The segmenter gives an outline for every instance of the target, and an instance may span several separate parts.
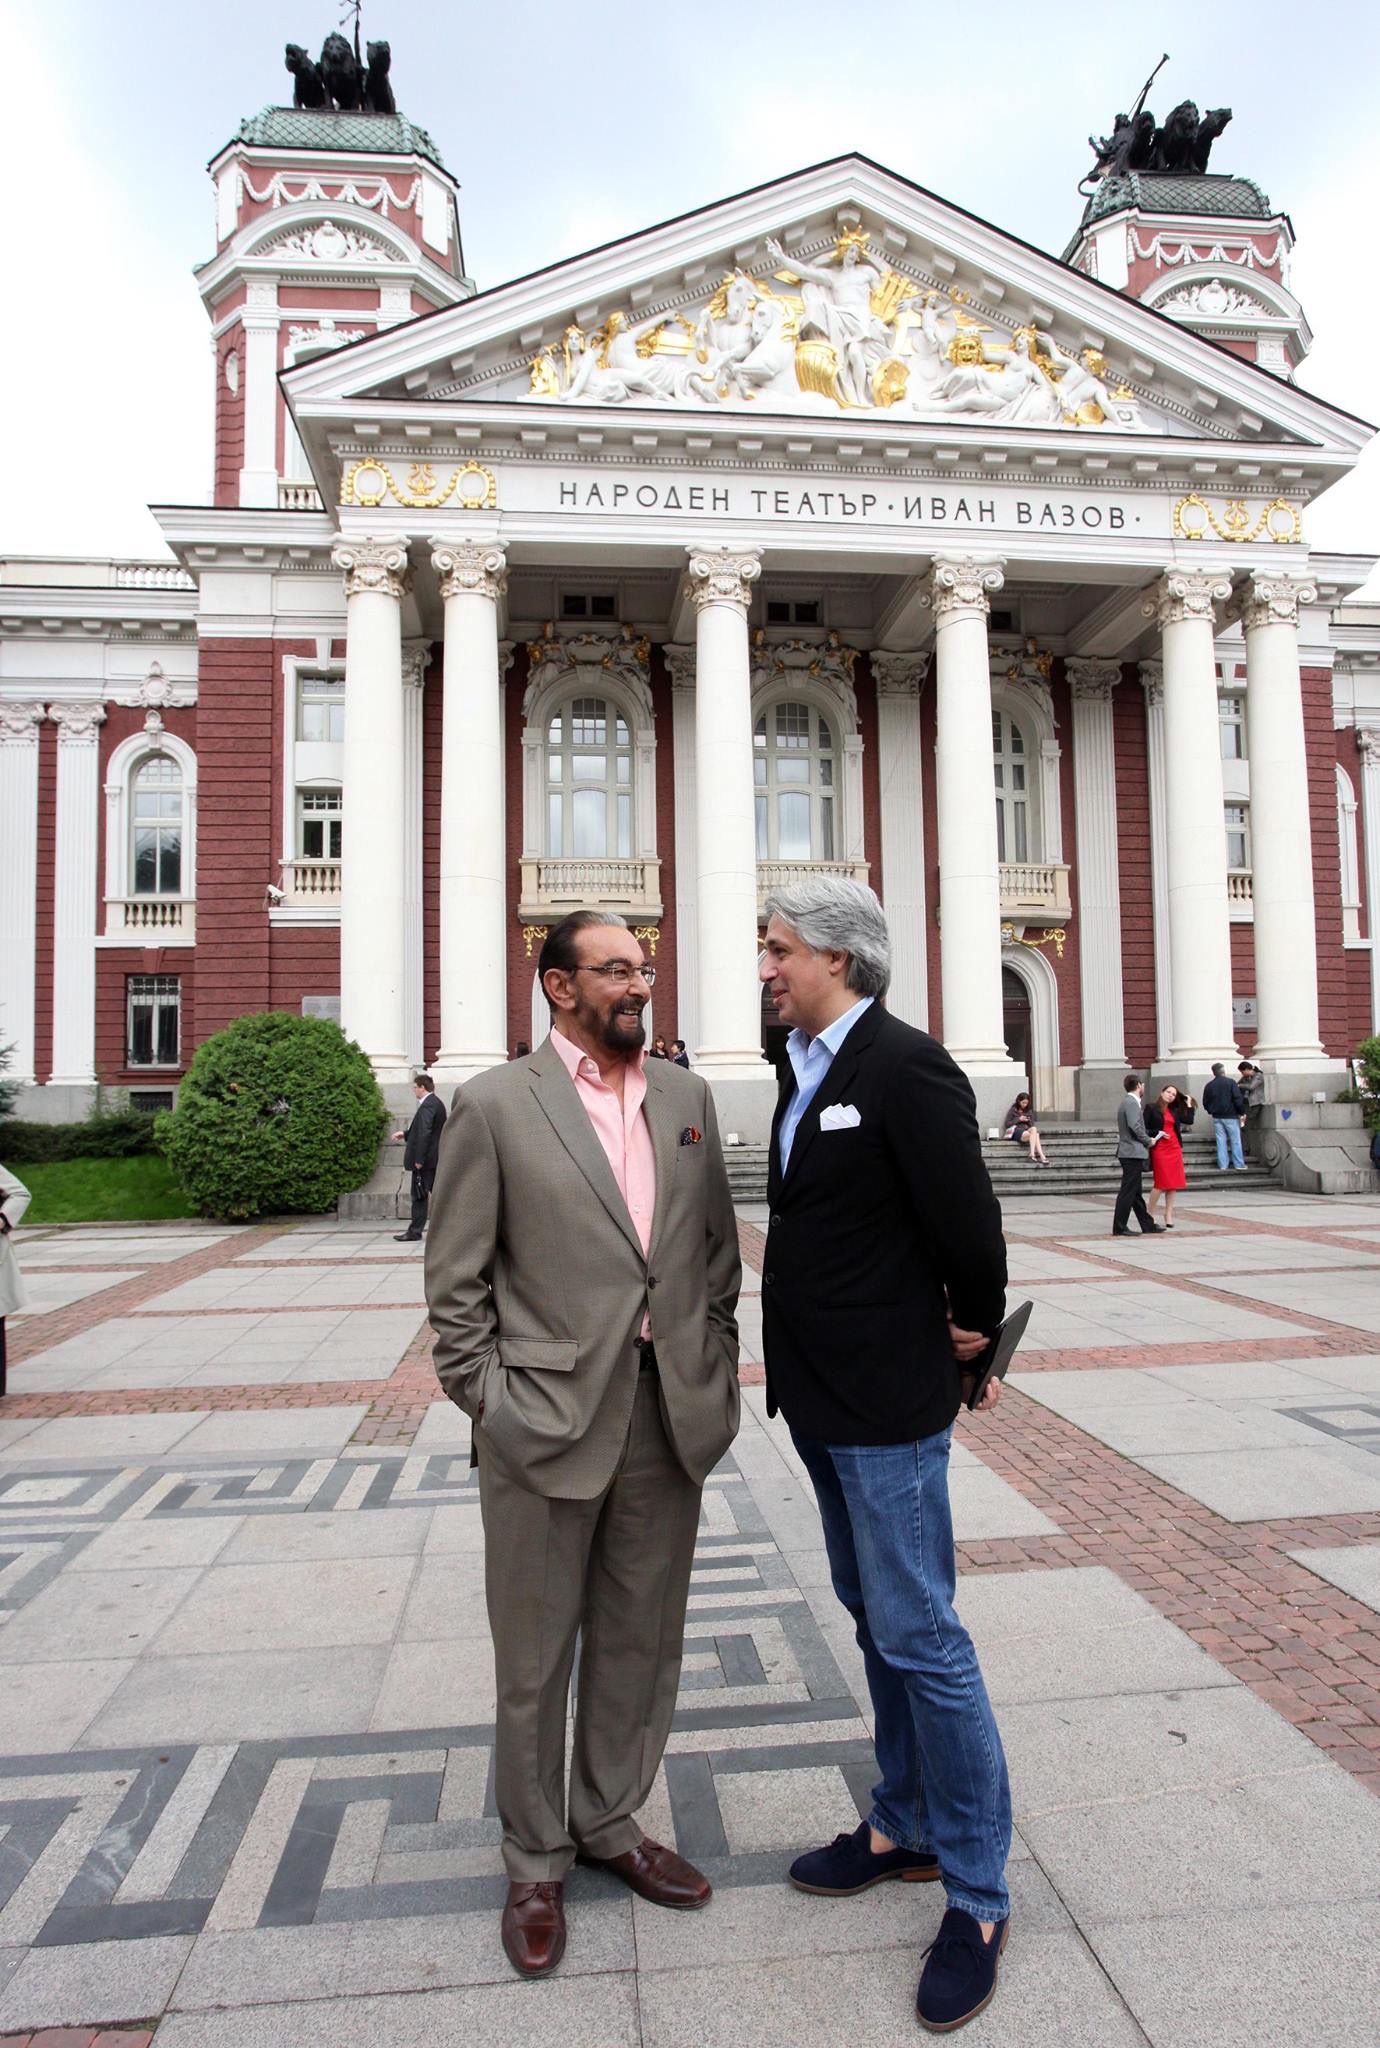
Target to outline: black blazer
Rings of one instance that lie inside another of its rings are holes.
[[[965,1329],[992,1330],[1005,1313],[1006,1259],[1000,1212],[982,1157],[973,1093],[965,1076],[940,1043],[873,1005],[850,1030],[796,1132],[784,1178],[779,1165],[778,1131],[796,1082],[789,1067],[774,1119],[769,1168],[770,1219],[763,1265],[762,1303],[769,1414],[779,1408],[798,1434],[838,1443],[898,1443],[933,1435],[953,1422],[960,1402],[959,1372],[946,1330],[948,1313]],[[860,1118],[853,1127],[820,1131],[821,1112],[832,1104],[853,1106]]]
[[[439,1097],[433,1091],[421,1101],[406,1131],[404,1157],[404,1170],[434,1171],[437,1165],[440,1135],[448,1114]]]

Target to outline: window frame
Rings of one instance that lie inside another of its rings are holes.
[[[1218,692],[1219,754],[1223,762],[1247,760],[1246,743],[1246,709],[1244,692],[1239,689],[1223,689]],[[1235,731],[1237,745],[1235,752],[1226,752],[1227,733]],[[1227,710],[1228,705],[1235,706],[1232,711]]]
[[[292,739],[296,744],[344,746],[345,676],[343,664],[332,663],[316,664],[301,663],[296,665],[292,681]],[[330,686],[330,694],[316,697],[316,705],[339,711],[339,733],[320,736],[309,735],[302,729],[308,702],[304,691],[307,684],[325,684]]]
[[[343,845],[344,808],[343,803],[343,784],[309,782],[296,785],[294,796],[295,833],[294,838],[294,862],[327,865],[339,865],[343,852],[313,854],[307,851],[304,843],[308,809],[303,799],[314,798],[334,799],[333,809],[329,802],[319,806],[326,842],[329,846],[331,823],[335,824],[338,847]]]
[[[180,1071],[183,1065],[181,1054],[181,975],[168,973],[140,974],[125,975],[125,1072]],[[149,1040],[151,1058],[142,1061],[136,1057],[135,1030],[135,1004],[142,996],[150,1004]],[[172,1059],[156,1057],[160,1047],[159,1016],[170,1011],[174,1015]],[[136,984],[154,984],[142,990]]]
[[[1224,826],[1227,842],[1227,868],[1229,874],[1252,874],[1250,801],[1240,798],[1232,798],[1223,801]],[[1239,863],[1232,860],[1232,837],[1238,831],[1241,835],[1242,849],[1245,858]],[[1233,821],[1228,814],[1238,810],[1241,814],[1240,821]]]
[[[128,896],[149,900],[180,902],[184,900],[183,877],[185,863],[186,809],[181,764],[165,748],[147,751],[132,767],[128,783]],[[173,823],[173,813],[164,814],[161,805],[162,796],[176,794],[175,825],[176,888],[163,887],[164,845],[165,828]],[[148,790],[161,800],[148,824],[141,823],[139,808],[141,793],[140,784],[149,770],[156,768],[171,770],[160,790],[158,781],[151,782]],[[139,886],[140,840],[141,829],[153,831],[155,880],[153,888]]]
[[[197,815],[197,756],[188,742],[172,732],[143,730],[127,737],[113,751],[107,764],[104,786],[106,809],[103,943],[127,942],[119,916],[112,917],[109,907],[136,900],[133,885],[133,813],[135,777],[146,760],[160,753],[174,760],[181,773],[182,830],[181,847],[181,891],[179,897],[142,897],[137,900],[194,905],[196,897]],[[170,930],[159,941],[165,944],[193,944],[195,936],[191,911],[187,911],[180,930]]]
[[[840,799],[843,786],[844,739],[837,716],[810,694],[792,689],[788,683],[753,706],[754,819],[758,862],[782,865],[841,861],[845,833]],[[780,805],[782,798],[805,796],[808,802],[810,852],[804,856],[781,852]],[[780,733],[781,714],[790,709],[804,710],[807,722],[807,747],[797,750],[770,743],[788,736]],[[810,772],[801,780],[782,779],[776,771],[781,760],[807,760]],[[829,850],[820,850],[826,837],[822,828],[827,813]],[[827,747],[819,743],[820,726],[830,735]],[[830,771],[827,777],[817,772],[827,759]],[[758,778],[759,760],[766,771]],[[760,750],[758,728],[764,728]],[[762,831],[764,806],[766,830]]]
[[[544,723],[542,748],[543,786],[541,830],[544,858],[552,860],[633,860],[636,856],[636,772],[633,727],[621,704],[594,680],[564,695],[548,709]],[[593,793],[603,794],[603,851],[582,852],[576,848],[578,798]],[[597,716],[605,729],[603,741],[576,737],[577,706],[599,707],[598,712],[581,714],[588,721]],[[574,770],[577,759],[597,756],[603,756],[604,770],[602,776],[578,776]],[[560,846],[552,846],[552,799],[560,800],[561,811]],[[558,724],[562,733],[559,747],[553,749],[552,728]],[[553,756],[561,762],[559,780],[551,778]]]

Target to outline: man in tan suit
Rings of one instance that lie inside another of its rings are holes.
[[[564,1953],[563,1880],[573,1859],[603,1866],[652,1902],[685,1909],[707,1903],[709,1883],[673,1851],[644,1838],[633,1814],[647,1799],[669,1732],[678,1687],[684,1619],[703,1482],[736,1433],[738,1415],[736,1302],[741,1278],[735,1221],[711,1094],[701,1077],[666,1062],[646,1063],[642,1015],[655,974],[621,917],[578,911],[549,932],[538,970],[552,1013],[552,1036],[531,1056],[491,1070],[457,1091],[442,1142],[424,1270],[439,1380],[474,1423],[497,1688],[496,1787],[509,1889],[501,1930],[508,1958],[524,1976],[551,1971]],[[564,1789],[566,1705],[577,1634],[581,1657],[569,1799]]]

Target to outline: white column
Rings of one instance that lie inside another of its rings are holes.
[[[1122,674],[1116,662],[1075,658],[1066,664],[1072,702],[1077,870],[1080,935],[1080,985],[1084,1067],[1124,1068],[1125,1055],[1113,701],[1113,692]]]
[[[6,700],[0,703],[0,1041],[14,1047],[6,1078],[31,1086],[34,1082],[35,970],[38,779],[38,725],[45,715],[42,702]]]
[[[891,940],[892,976],[887,1006],[904,1021],[924,1029],[928,1023],[927,941],[923,828],[923,773],[920,731],[920,699],[930,660],[929,654],[876,652],[869,657],[878,695],[878,753],[880,780],[880,851],[886,911]]]
[[[423,713],[425,674],[432,655],[427,644],[408,644],[402,652],[404,772],[403,821],[404,901],[405,948],[404,953],[404,1045],[409,1066],[425,1067],[424,1026],[423,829]]]
[[[401,1083],[408,1078],[406,1023],[405,721],[401,634],[401,600],[406,587],[407,551],[404,541],[376,538],[336,541],[333,563],[344,571],[347,603],[343,798],[345,809],[341,871],[341,1023],[369,1058],[381,1083]]]
[[[449,1085],[462,1082],[507,1059],[504,767],[498,607],[507,587],[504,546],[495,539],[433,542],[432,563],[439,576],[444,608],[444,687],[440,856],[440,1044],[435,1070]]]
[[[243,313],[244,359],[241,367],[244,395],[244,442],[239,494],[240,505],[276,508],[278,475],[277,453],[279,316],[276,283],[251,280]]]
[[[1163,665],[1159,660],[1146,660],[1138,664],[1146,710],[1146,764],[1148,791],[1152,898],[1152,931],[1155,977],[1157,1058],[1167,1058],[1171,1037],[1173,1010],[1169,931]]]
[[[674,1032],[691,1048],[700,1043],[698,989],[696,768],[695,647],[667,644],[663,650],[671,679],[675,850],[677,1013]]]
[[[696,768],[699,1044],[695,1063],[717,1080],[757,1079],[767,1071],[761,1053],[761,988],[754,969],[758,946],[756,844],[748,611],[752,583],[760,573],[760,559],[752,552],[706,547],[689,550],[689,588],[697,613],[695,739]]]
[[[1298,655],[1298,605],[1315,601],[1317,588],[1305,580],[1285,573],[1256,572],[1247,580],[1239,607],[1246,647],[1246,755],[1249,764],[1253,917],[1258,1029],[1252,1057],[1270,1069],[1318,1070],[1324,1059],[1319,1033],[1317,960],[1307,759]]]
[[[96,884],[100,818],[99,731],[107,716],[102,705],[92,702],[53,703],[48,714],[58,726],[52,1067],[49,1086],[91,1087],[95,1085],[95,993]]]
[[[937,743],[936,754],[943,1035],[948,1050],[969,1075],[1012,1078],[1016,1071],[1005,1048],[1002,1001],[1000,892],[992,745],[992,715],[987,627],[990,593],[1003,585],[1001,565],[963,558],[935,561],[929,599],[936,622]]]
[[[1173,1012],[1168,1057],[1178,1068],[1190,1070],[1190,1086],[1211,1064],[1234,1053],[1229,915],[1215,659],[1215,602],[1230,596],[1230,582],[1210,573],[1175,570],[1163,577],[1144,613],[1158,618],[1162,636],[1166,757],[1166,855]]]
[[[1362,856],[1365,882],[1367,927],[1370,938],[1371,982],[1371,1032],[1380,1031],[1380,729],[1360,727],[1356,732],[1361,769]]]

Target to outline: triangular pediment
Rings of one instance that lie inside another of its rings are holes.
[[[288,374],[285,386],[301,416],[344,405],[530,408],[531,415],[732,417],[743,426],[772,417],[809,419],[814,431],[875,421],[891,432],[980,429],[996,443],[1050,433],[1084,444],[1149,440],[1292,444],[1352,460],[1370,434],[1361,422],[857,155],[815,167],[507,284]]]

